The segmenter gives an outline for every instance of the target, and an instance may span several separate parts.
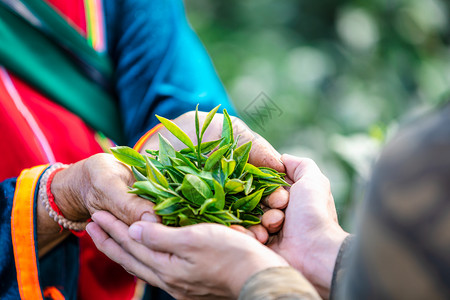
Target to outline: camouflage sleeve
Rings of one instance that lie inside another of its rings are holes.
[[[240,293],[239,300],[265,300],[286,299],[290,299],[294,300],[298,299],[307,300],[316,300],[320,298],[313,286],[306,280],[306,278],[294,269],[290,267],[276,267],[266,269],[257,273],[248,279]]]
[[[375,169],[361,218],[354,251],[339,299],[448,299],[450,292],[450,111],[449,104],[437,113],[430,115],[401,132],[386,148]]]

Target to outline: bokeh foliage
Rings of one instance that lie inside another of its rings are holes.
[[[321,0],[317,1],[297,0],[227,0],[190,0],[186,2],[189,20],[209,52],[220,76],[241,117],[280,151],[315,159],[326,175],[330,178],[341,221],[347,226],[352,208],[364,197],[364,187],[370,175],[370,168],[390,132],[394,131],[399,120],[445,101],[450,93],[450,48],[449,3],[443,0]],[[263,127],[254,125],[247,112],[252,109],[252,102],[263,91],[283,112],[264,119]]]

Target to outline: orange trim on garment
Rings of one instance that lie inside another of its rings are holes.
[[[35,241],[34,208],[35,191],[38,186],[38,180],[48,165],[43,165],[23,170],[17,180],[11,219],[11,231],[15,262],[17,274],[17,281],[21,299],[25,299],[42,300],[42,294],[39,282],[37,264]]]
[[[141,151],[142,147],[149,138],[164,125],[161,123],[151,129],[144,135],[140,138],[133,148],[135,150],[139,152]]]
[[[55,287],[53,286],[49,286],[51,287],[46,287],[44,291],[44,297],[53,299],[54,300],[65,300],[65,298],[63,294]]]

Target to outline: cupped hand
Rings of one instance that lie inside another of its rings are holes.
[[[178,299],[237,299],[240,291],[246,280],[254,274],[267,268],[288,265],[284,259],[251,237],[221,225],[213,224],[200,224],[177,228],[168,227],[161,224],[144,221],[137,222],[130,227],[107,212],[97,212],[92,217],[94,221],[88,225],[87,230],[98,248],[113,260],[122,265],[126,270],[149,283],[165,290]]]
[[[309,158],[300,158],[285,154],[281,158],[285,165],[288,177],[293,183],[289,192],[289,203],[285,213],[285,221],[282,229],[269,244],[269,247],[282,256],[295,268],[303,274],[316,288],[323,298],[328,298],[336,258],[341,244],[348,234],[339,226],[333,198],[330,188],[330,182],[322,173],[316,164]]]
[[[239,136],[238,146],[251,141],[252,147],[249,157],[249,162],[256,166],[263,166],[272,168],[280,172],[285,172],[285,168],[281,160],[281,156],[266,140],[256,133],[251,130],[243,121],[235,117],[231,117],[234,137]],[[281,229],[284,218],[284,214],[282,210],[287,206],[288,200],[288,194],[284,189],[280,188],[269,197],[262,202],[267,208],[265,213],[262,217],[262,223],[249,228],[260,242],[265,243],[269,237],[269,233],[273,233],[277,232]],[[172,121],[188,134],[195,145],[197,143],[195,129],[195,112],[187,112]],[[211,141],[220,139],[222,132],[223,114],[217,113],[205,132],[202,142]],[[180,150],[187,147],[165,128],[162,128],[157,132],[170,141],[176,150]],[[158,135],[154,133],[146,142],[143,146],[141,152],[145,152],[146,149],[158,149],[159,145]],[[207,113],[203,112],[199,112],[200,128],[206,117]],[[245,230],[241,227],[241,231]]]
[[[128,187],[133,185],[135,180],[129,168],[115,159],[112,154],[105,154],[104,153],[94,155],[84,160],[80,161],[61,171],[56,174],[52,182],[51,189],[57,204],[66,218],[75,221],[84,221],[90,218],[93,213],[100,210],[107,210],[126,223],[130,224],[140,219],[143,214],[147,212],[149,215],[153,215],[153,203],[128,192]]]

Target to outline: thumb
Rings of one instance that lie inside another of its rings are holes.
[[[321,171],[317,165],[312,159],[308,158],[303,158],[294,156],[287,154],[283,154],[281,157],[282,162],[283,162],[286,169],[286,173],[290,179],[296,182],[300,180],[303,176],[307,176],[311,175],[314,176],[318,175],[322,175]]]
[[[183,233],[183,228],[173,228],[157,223],[140,221],[130,225],[128,232],[130,237],[151,249],[155,251],[170,253],[177,255],[183,252],[184,247],[192,243],[196,243],[193,241],[188,241],[186,238],[186,234]]]
[[[249,162],[254,165],[257,166],[269,167],[278,171],[279,172],[285,172],[285,167],[280,159],[281,156],[279,152],[275,150],[271,144],[266,140],[262,137],[256,133],[253,133],[254,137],[252,140],[252,146],[249,157]]]

